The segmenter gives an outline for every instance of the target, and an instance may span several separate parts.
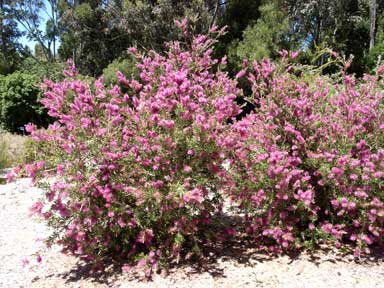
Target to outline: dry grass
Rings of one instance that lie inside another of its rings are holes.
[[[13,134],[5,132],[0,132],[0,169],[11,167],[13,167],[19,164],[25,163],[25,157],[26,159],[25,150],[25,144],[28,138],[28,137]]]

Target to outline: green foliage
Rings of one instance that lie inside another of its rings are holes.
[[[136,66],[136,60],[131,57],[127,58],[122,58],[116,59],[103,70],[103,80],[105,85],[108,86],[119,84],[117,79],[116,76],[118,71],[122,72],[126,77],[130,77],[133,79],[137,78],[139,71]]]
[[[83,1],[79,4],[68,3],[62,6],[61,26],[65,27],[62,34],[62,42],[59,53],[63,61],[72,57],[80,73],[95,76],[100,76],[105,68],[114,60],[124,56],[128,47],[136,46],[144,50],[154,49],[158,51],[164,51],[164,42],[178,38],[179,32],[174,27],[174,21],[187,17],[194,26],[194,33],[200,33],[207,32],[212,20],[212,0],[175,1],[169,0],[162,0],[158,1],[107,1],[109,5],[105,5],[99,1]]]
[[[220,23],[222,26],[227,25],[228,27],[228,33],[226,37],[226,42],[230,42],[235,39],[239,39],[241,40],[243,36],[243,32],[248,26],[257,21],[260,16],[259,8],[262,2],[261,0],[236,0],[232,1],[227,1],[227,5]]]
[[[89,3],[83,3],[74,8],[74,16],[77,20],[78,19],[84,23],[93,25],[95,20],[96,20],[95,13]]]
[[[35,58],[30,57],[23,59],[22,66],[22,70],[32,75],[37,76],[37,77],[41,83],[45,79],[49,79],[53,81],[58,81],[62,80],[64,76],[63,71],[65,68],[65,64],[58,62],[51,62],[51,63],[44,61],[37,62]]]
[[[236,57],[241,61],[242,59],[255,60],[260,60],[264,57],[271,58],[275,58],[280,50],[290,48],[289,45],[294,46],[294,43],[289,43],[290,37],[289,32],[290,34],[288,16],[284,11],[279,9],[276,1],[268,3],[260,7],[260,17],[255,24],[247,27],[243,33],[243,39],[237,46],[234,42],[232,45],[232,56]]]
[[[366,63],[367,67],[371,72],[376,69],[379,65],[383,63],[384,51],[384,29],[383,27],[384,21],[381,19],[378,24],[378,30],[376,36],[376,44],[366,57]]]
[[[12,132],[20,132],[19,128],[30,122],[34,123],[39,126],[47,125],[48,117],[43,109],[43,107],[39,102],[40,97],[41,99],[42,94],[37,86],[40,81],[38,76],[19,71],[0,78],[0,125],[6,130]]]
[[[1,33],[0,42],[0,74],[4,75],[12,72],[16,69],[18,65],[20,60],[20,55],[17,53],[21,45],[17,42],[18,38],[22,36],[22,33],[19,28],[13,16],[11,7],[12,1],[8,0],[2,0],[0,3],[0,35]]]
[[[331,1],[301,0],[297,1],[285,0],[283,2],[288,7],[290,19],[294,20],[292,27],[296,34],[300,36],[303,42],[305,47],[312,50],[316,49],[316,46],[323,45],[332,49],[343,55],[347,58],[353,55],[354,61],[348,71],[361,75],[365,68],[364,61],[365,55],[368,51],[369,37],[369,1],[349,0]]]

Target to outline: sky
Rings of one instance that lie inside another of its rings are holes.
[[[33,52],[34,50],[34,49],[36,42],[34,41],[29,40],[26,36],[24,36],[20,38],[20,41],[23,46],[28,46]],[[23,30],[22,27],[21,28],[19,24],[20,31],[21,30]]]
[[[38,43],[35,41],[31,41],[26,35],[20,38],[20,42],[23,46],[27,46],[33,51],[34,51],[35,45]],[[45,24],[48,19],[48,17],[44,11],[43,12],[42,10],[40,15],[42,19],[40,27],[41,31],[45,29]],[[22,25],[18,24],[18,26],[21,31],[25,31],[24,27]],[[44,0],[45,5],[50,5],[46,2],[48,1]],[[47,6],[49,7],[51,6]]]

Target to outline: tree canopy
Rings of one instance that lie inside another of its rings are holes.
[[[175,28],[175,20],[187,19],[192,28],[190,37],[201,33],[205,33],[214,25],[226,28],[226,33],[215,46],[214,53],[217,57],[228,55],[228,64],[225,69],[234,76],[242,65],[243,58],[252,61],[266,57],[276,60],[281,50],[298,50],[302,52],[298,61],[321,66],[327,58],[317,57],[315,62],[310,58],[323,48],[331,49],[346,58],[354,57],[349,72],[360,76],[375,69],[382,60],[384,52],[384,30],[383,26],[384,0],[342,0],[338,1],[320,0],[151,0],[0,0],[0,76],[19,71],[33,75],[37,84],[45,78],[60,79],[60,70],[68,59],[72,59],[81,75],[92,77],[98,77],[105,73],[107,85],[116,84],[108,80],[118,70],[122,70],[126,73],[134,73],[135,63],[128,57],[127,48],[134,46],[145,54],[152,49],[162,53],[166,52],[165,42],[180,38],[180,31]],[[35,43],[34,51],[23,46],[22,36]]]

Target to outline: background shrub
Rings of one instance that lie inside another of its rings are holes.
[[[137,79],[139,75],[139,71],[137,67],[136,66],[136,59],[130,55],[128,56],[130,57],[126,58],[116,59],[103,70],[103,80],[104,84],[108,87],[108,86],[119,85],[120,83],[117,78],[116,75],[119,71],[125,75],[125,76],[130,78]]]
[[[32,122],[39,126],[46,125],[49,121],[47,115],[39,101],[42,95],[42,93],[38,87],[40,79],[35,75],[22,72],[16,72],[0,78],[0,124],[3,129],[12,132],[20,132],[20,128],[26,124]]]

